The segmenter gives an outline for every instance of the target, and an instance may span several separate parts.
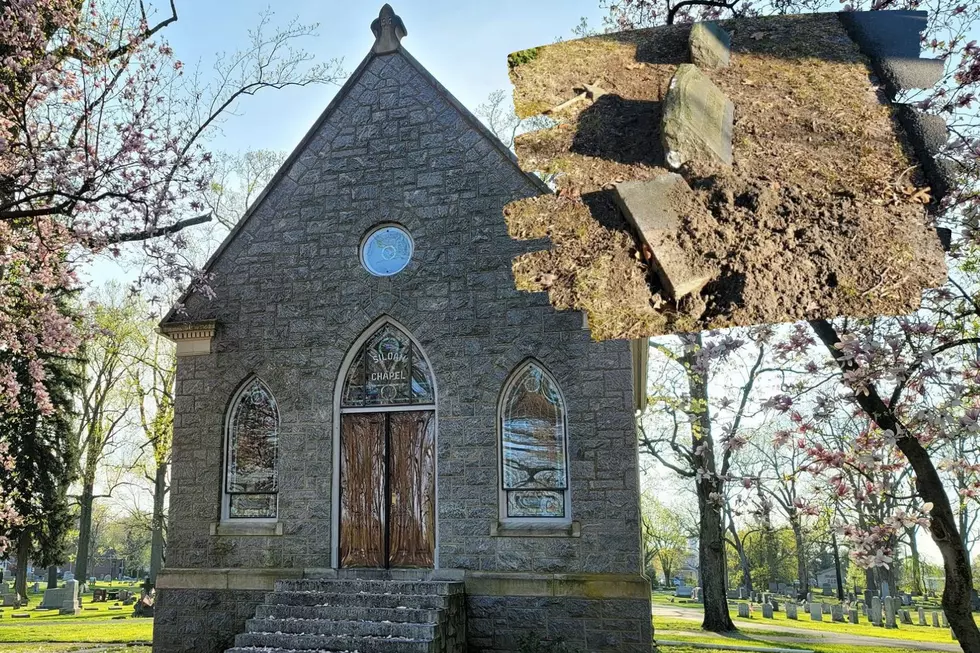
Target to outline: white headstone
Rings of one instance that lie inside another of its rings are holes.
[[[738,605],[738,616],[742,618],[750,618],[750,613],[749,604],[741,601]]]
[[[59,614],[70,614],[75,615],[80,614],[81,610],[78,601],[78,582],[72,579],[65,582],[63,590],[64,592],[64,601]]]
[[[791,601],[786,603],[786,611],[787,619],[798,620],[798,606],[796,602]]]
[[[885,618],[885,628],[892,629],[897,628],[895,602],[891,597],[886,597],[884,602]]]
[[[768,619],[772,619],[774,618],[772,605],[769,603],[764,603],[762,607],[763,617]]]
[[[870,616],[872,623],[876,626],[882,626],[882,603],[880,597],[874,596],[871,601]]]
[[[810,612],[811,620],[816,621],[822,621],[823,615],[822,604],[818,603],[811,603],[810,608]]]
[[[918,609],[918,621],[919,621],[918,625],[923,626],[928,626],[927,622],[924,607],[920,606]]]

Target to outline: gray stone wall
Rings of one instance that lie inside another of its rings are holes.
[[[467,596],[468,653],[510,653],[517,651],[522,638],[530,636],[544,642],[561,639],[572,653],[583,653],[595,651],[614,651],[618,653],[650,653],[652,646],[652,627],[649,601],[643,600],[590,599],[559,597],[503,597]]]
[[[192,296],[179,320],[218,319],[212,355],[181,358],[178,368],[168,559],[169,567],[329,567],[334,386],[344,356],[355,339],[379,317],[388,315],[406,326],[421,343],[430,360],[438,387],[438,566],[445,568],[511,571],[638,573],[641,567],[638,520],[636,443],[632,415],[630,350],[627,341],[592,343],[579,313],[554,311],[545,294],[516,291],[510,265],[515,255],[547,245],[515,241],[508,234],[501,211],[508,202],[540,192],[506,155],[480,134],[425,75],[400,53],[373,58],[277,185],[213,265],[215,300]],[[580,538],[489,537],[498,513],[497,403],[501,387],[512,370],[529,355],[541,360],[557,379],[567,399],[572,517],[581,523]],[[264,537],[210,536],[208,525],[219,517],[223,460],[223,419],[234,390],[252,373],[259,375],[274,392],[281,412],[279,516],[284,535]],[[358,249],[363,235],[377,222],[399,222],[413,234],[416,251],[409,267],[392,278],[373,277],[360,267]]]
[[[232,646],[235,635],[243,631],[246,619],[253,618],[256,606],[261,604],[266,591],[186,589],[161,589],[158,593],[156,602],[153,629],[154,642],[153,647],[154,652],[174,653],[219,653]]]

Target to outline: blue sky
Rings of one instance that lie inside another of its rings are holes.
[[[402,44],[436,77],[470,109],[483,102],[492,90],[510,87],[505,56],[512,51],[552,42],[558,37],[566,37],[585,15],[593,26],[600,26],[602,13],[596,0],[500,0],[496,1],[396,0],[391,5],[405,23],[409,34]],[[271,149],[292,150],[338,89],[334,85],[271,91],[243,101],[238,115],[228,120],[212,145],[221,150]],[[257,23],[260,13],[270,6],[269,0],[177,0],[179,20],[164,31],[179,58],[192,67],[197,61],[210,62],[218,51],[232,51],[248,43],[247,31]],[[306,39],[302,46],[322,61],[343,56],[345,71],[351,72],[374,44],[369,24],[377,16],[383,1],[281,0],[272,4],[276,22],[283,25],[296,15],[303,23],[319,23],[319,37]]]

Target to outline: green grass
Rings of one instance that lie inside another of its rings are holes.
[[[151,653],[151,647],[131,647],[111,645],[105,647],[89,644],[43,644],[34,643],[30,644],[0,644],[0,653],[70,653],[76,651],[98,651],[98,653]]]
[[[92,589],[100,588],[117,589],[128,589],[139,595],[139,583],[95,583],[79,598],[82,611],[79,615],[59,615],[57,610],[35,612],[43,597],[43,590],[36,594],[28,593],[28,605],[16,609],[8,607],[0,609],[0,644],[0,653],[61,653],[65,651],[91,649],[91,646],[55,647],[49,649],[38,643],[47,642],[71,643],[82,642],[99,644],[110,643],[149,642],[152,638],[153,619],[132,617],[133,606],[126,606],[116,601],[92,603]],[[124,651],[136,653],[140,648],[107,647],[105,651]],[[31,616],[27,619],[14,619],[9,616],[15,613],[26,613]],[[7,643],[32,643],[27,647],[16,647],[6,648]],[[110,606],[121,609],[109,610]]]

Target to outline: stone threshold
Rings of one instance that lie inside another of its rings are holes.
[[[650,600],[650,586],[648,580],[639,574],[589,573],[560,573],[496,572],[449,569],[346,569],[312,568],[302,569],[213,568],[209,569],[167,569],[160,571],[156,586],[161,589],[197,589],[273,591],[276,580],[309,579],[421,581],[463,581],[467,594],[475,596],[498,596],[561,597],[595,599],[631,599]]]

